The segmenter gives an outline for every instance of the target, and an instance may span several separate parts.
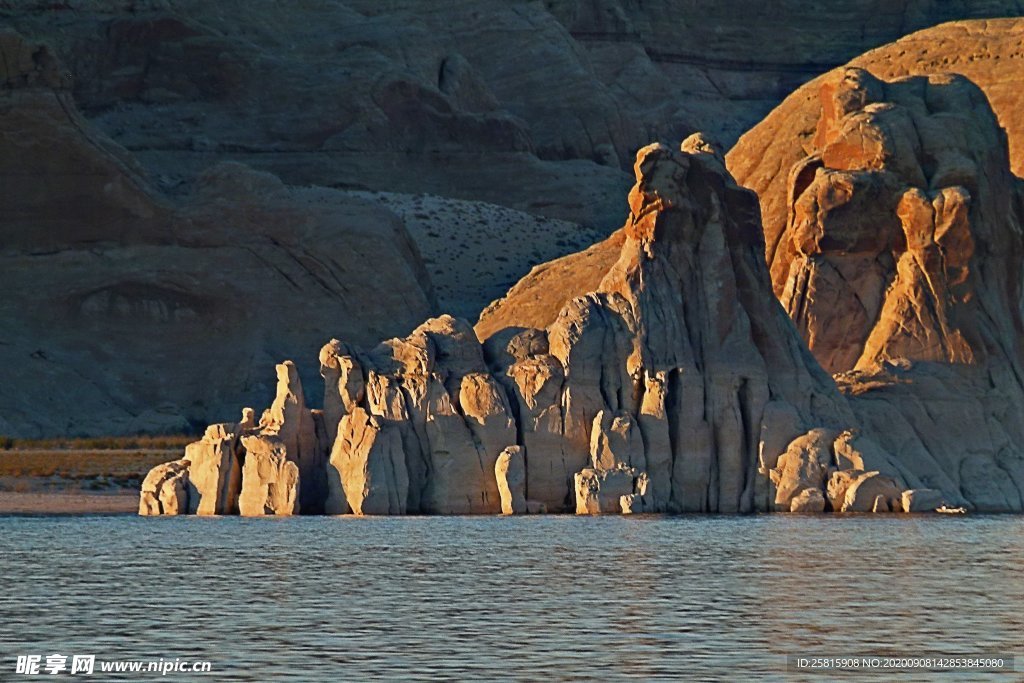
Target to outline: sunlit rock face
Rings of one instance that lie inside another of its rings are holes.
[[[776,167],[777,178],[750,177],[761,188],[768,243],[766,252],[775,291],[815,358],[835,376],[863,427],[896,458],[897,468],[920,476],[923,486],[953,492],[980,509],[1021,510],[1024,485],[1024,347],[1022,343],[1022,182],[1011,173],[1007,139],[983,92],[966,78],[953,75],[919,76],[884,82],[863,69],[849,67],[820,80],[815,101],[793,100],[818,117],[813,136],[803,142],[804,157],[785,168],[786,154],[751,160],[765,149],[765,138],[779,134],[780,121],[774,114],[747,135],[730,154],[730,164],[743,169]],[[784,225],[777,220],[780,202],[787,207]]]
[[[1024,29],[1024,18],[1007,18],[979,21],[956,21],[919,31],[854,58],[848,64],[821,74],[791,93],[773,110],[744,134],[727,155],[728,168],[740,184],[755,191],[761,202],[769,263],[788,219],[787,187],[789,170],[812,151],[820,113],[820,88],[826,80],[838,78],[846,66],[865,69],[880,79],[889,81],[905,77],[955,73],[965,76],[983,90],[1003,129],[1007,130],[1010,153],[1010,167],[1017,176],[1024,176],[1024,92],[1019,86],[1019,73],[1024,64],[1024,56],[1019,49]]]
[[[714,147],[700,136],[690,136],[678,150],[656,143],[639,151],[619,256],[593,291],[576,293],[545,329],[513,323],[481,342],[468,322],[447,315],[428,320],[403,339],[393,339],[367,350],[334,339],[322,348],[319,361],[325,384],[324,410],[314,414],[315,448],[307,449],[293,436],[305,409],[281,410],[295,394],[293,373],[279,371],[278,399],[260,433],[272,430],[286,460],[299,468],[299,510],[338,514],[489,514],[541,511],[582,513],[808,511],[853,509],[843,497],[825,498],[833,476],[853,487],[862,479],[874,481],[851,506],[882,512],[901,508],[902,492],[921,483],[893,466],[890,454],[857,430],[845,399],[806,349],[770,290],[755,196],[734,183]],[[311,494],[303,482],[325,469],[326,489]],[[328,458],[312,470],[301,468],[304,449]],[[248,491],[249,454],[245,454],[241,491]],[[276,469],[286,486],[292,481],[285,468]],[[172,480],[160,470],[153,481]]]
[[[843,422],[845,409],[829,380],[802,350],[769,292],[756,222],[756,199],[730,181],[719,157],[692,140],[686,153],[655,144],[638,153],[631,209],[619,258],[596,290],[573,298],[546,329],[512,327],[492,336],[483,350],[469,326],[447,317],[428,322],[407,339],[386,343],[374,351],[331,360],[334,346],[327,347],[328,366],[359,368],[364,380],[329,381],[329,387],[366,386],[364,393],[346,390],[328,403],[339,408],[360,396],[369,413],[394,421],[402,431],[408,472],[419,510],[431,512],[495,512],[500,509],[490,476],[496,459],[509,444],[525,447],[526,497],[554,510],[590,510],[578,497],[582,480],[600,501],[590,511],[620,511],[622,496],[642,495],[645,510],[753,511],[762,426],[769,400],[791,400],[798,430],[803,421]]]
[[[963,78],[939,76],[884,83],[862,70],[852,68],[821,86],[821,115],[810,155],[789,170],[789,219],[772,263],[775,277],[783,283],[781,301],[819,361],[832,373],[865,368],[896,359],[975,365],[985,363],[991,354],[983,337],[991,336],[1016,345],[1012,308],[1020,299],[1021,239],[1017,209],[1019,182],[1010,174],[1005,137],[980,90]]]
[[[1019,74],[1024,67],[1024,55],[1018,50],[1024,33],[1024,19],[1009,18],[979,21],[957,21],[919,31],[854,58],[849,65],[866,68],[882,79],[953,72],[965,75],[983,90],[1008,136],[1011,167],[1017,175],[1024,175],[1024,89],[1019,88]],[[825,76],[815,71],[810,82],[794,91],[780,89],[778,97],[789,95],[774,111],[766,100],[763,111],[749,121],[753,124],[768,112],[727,154],[728,167],[741,185],[755,191],[760,198],[768,261],[771,265],[789,216],[788,172],[812,150],[819,117],[819,90],[823,81],[840,73],[835,69]],[[475,329],[484,338],[505,326],[506,310],[535,327],[547,327],[570,297],[557,285],[575,279],[573,293],[593,290],[618,256],[623,234],[616,232],[606,241],[596,243],[589,249],[535,266],[507,295],[484,310]],[[758,29],[799,32],[801,39],[773,40],[758,56],[765,57],[780,49],[790,58],[794,44],[813,52],[815,36],[823,36],[832,49],[847,49],[856,53],[855,41],[873,33],[880,38],[887,32],[886,22],[890,11],[908,17],[898,3],[870,9],[871,20],[862,26],[856,16],[865,9],[849,2],[842,11],[852,13],[825,31],[803,31],[791,18],[779,26],[772,23],[781,16],[777,6],[771,6],[772,18],[757,22]],[[581,29],[605,36],[625,35],[637,25],[629,12],[605,13],[584,3],[566,3],[566,13]],[[706,57],[730,49],[731,41],[715,31],[704,36],[714,44],[699,41],[673,45],[681,56],[699,50]],[[776,294],[781,295],[786,276],[772,273]],[[657,44],[657,25],[651,25],[652,33],[637,32],[645,40]],[[666,16],[667,8],[644,2],[644,9]],[[955,12],[962,8],[933,5],[930,10]],[[743,88],[749,81],[729,79],[730,87]],[[708,99],[690,97],[693,107],[708,104]],[[838,39],[833,27],[851,31],[846,38]],[[679,91],[693,93],[698,83],[691,83]],[[737,119],[730,115],[720,117],[730,126]],[[749,32],[736,35],[737,41],[749,39]],[[764,88],[764,79],[753,78],[751,82]],[[750,104],[753,93],[748,91],[742,97]],[[626,48],[605,46],[609,53]],[[800,21],[822,20],[803,16]],[[733,5],[721,11],[734,12]],[[815,60],[809,56],[802,63]]]

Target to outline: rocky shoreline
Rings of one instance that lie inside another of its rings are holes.
[[[663,106],[679,96],[648,87],[652,106],[631,102],[656,127],[647,129],[614,105],[604,112],[615,125],[583,130],[548,105],[514,115],[522,83],[508,90],[501,55],[450,53],[475,33],[416,57],[424,72],[413,77],[392,49],[391,26],[370,7],[330,15],[349,36],[370,30],[381,59],[365,74],[335,68],[310,93],[332,92],[352,74],[354,108],[339,119],[281,97],[253,102],[249,128],[221,107],[263,87],[248,65],[267,65],[267,78],[293,92],[306,59],[257,46],[227,17],[215,39],[169,3],[146,3],[137,19],[30,12],[16,20],[28,28],[55,16],[67,29],[52,46],[0,26],[2,150],[4,297],[0,319],[13,321],[0,343],[8,374],[0,435],[193,432],[212,415],[233,415],[239,405],[266,405],[275,385],[261,368],[277,364],[276,397],[266,412],[245,408],[240,421],[212,425],[178,460],[158,466],[144,479],[141,514],[371,514],[885,512],[950,508],[981,512],[1024,511],[1024,190],[1018,176],[1020,19],[942,25],[870,52],[799,87],[724,155],[708,138],[677,125]],[[599,81],[622,68],[618,54],[588,47],[581,64],[600,57]],[[212,44],[234,95],[207,89]],[[619,99],[595,81],[576,94],[612,105]],[[59,51],[96,82],[82,84],[56,58]],[[183,124],[169,148],[162,128],[173,111]],[[623,151],[658,138],[636,154],[631,190]],[[306,132],[280,148],[281,123]],[[323,378],[323,402],[304,394]],[[625,204],[626,224],[609,230]],[[464,195],[469,176],[482,195]],[[495,2],[494,15],[519,23]]]
[[[693,135],[677,151],[657,143],[639,151],[621,255],[596,290],[571,299],[546,329],[509,326],[481,342],[468,322],[447,316],[428,320],[406,338],[389,340],[366,352],[333,339],[320,352],[320,367],[325,381],[324,410],[309,410],[294,362],[277,365],[277,397],[258,422],[248,407],[239,423],[214,425],[177,461],[156,467],[143,482],[140,514],[429,514],[705,512],[880,512],[933,510],[945,503],[974,507],[958,493],[911,485],[894,458],[861,428],[845,397],[810,354],[772,293],[755,195],[735,184],[717,150],[699,135]]]

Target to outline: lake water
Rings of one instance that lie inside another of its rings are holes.
[[[1017,673],[942,675],[940,680],[1022,680],[1024,668],[1024,517],[814,516],[764,516],[444,518],[142,518],[122,516],[0,518],[0,680],[47,680],[14,674],[18,654],[95,654],[98,660],[211,660],[214,681],[333,681],[374,679],[537,680],[619,679],[830,680],[836,675],[787,672],[787,655],[1017,655]],[[874,674],[868,680],[937,680],[937,673],[911,675]],[[153,673],[122,676],[119,680],[176,680]]]

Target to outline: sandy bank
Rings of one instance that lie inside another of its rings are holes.
[[[126,490],[117,492],[92,493],[55,491],[31,492],[0,491],[0,515],[27,514],[55,514],[66,515],[125,513],[136,513],[138,509],[138,495],[133,491]]]

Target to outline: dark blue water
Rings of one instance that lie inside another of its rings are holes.
[[[213,662],[208,681],[331,681],[376,679],[535,680],[621,679],[832,680],[836,676],[786,672],[787,654],[914,656],[992,653],[1018,656],[1017,670],[1024,670],[1024,518],[883,516],[841,518],[775,515],[747,517],[287,518],[0,517],[0,680],[34,680],[14,673],[17,654],[91,653],[99,660],[177,658]],[[877,674],[869,680],[1022,680],[1023,673],[945,675],[924,672],[916,675]],[[118,680],[159,680],[159,674],[134,674]]]

